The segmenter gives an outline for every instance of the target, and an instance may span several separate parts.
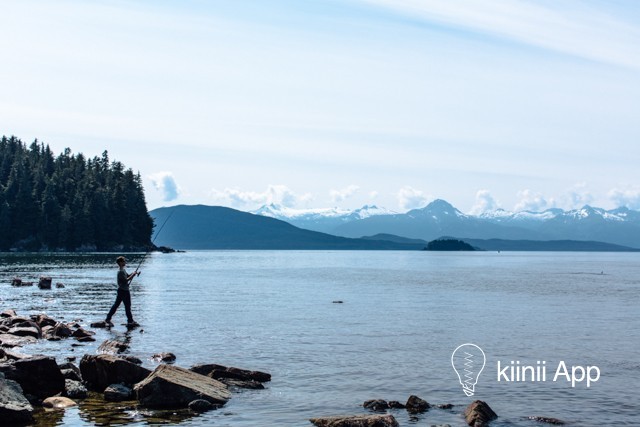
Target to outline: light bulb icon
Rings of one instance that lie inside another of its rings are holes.
[[[458,376],[461,385],[465,394],[470,397],[474,395],[475,386],[481,373],[485,366],[486,358],[482,349],[476,345],[471,343],[467,343],[457,347],[452,354],[451,361],[453,367]]]

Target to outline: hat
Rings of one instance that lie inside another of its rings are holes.
[[[126,260],[124,256],[120,256],[116,259],[116,263],[125,262],[126,264]]]

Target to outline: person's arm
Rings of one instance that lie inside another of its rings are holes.
[[[130,283],[136,275],[140,275],[140,271],[136,271],[134,272],[127,277],[127,281]]]

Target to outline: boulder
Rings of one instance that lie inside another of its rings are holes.
[[[66,362],[66,363],[58,365],[65,379],[68,379],[81,382],[82,378],[80,370],[77,366],[70,362]]]
[[[30,424],[33,420],[32,416],[34,409],[24,395],[22,389],[18,383],[14,381],[6,379],[0,373],[0,418],[2,425],[23,424]]]
[[[7,333],[13,335],[22,337],[29,336],[38,339],[42,338],[41,331],[39,327],[29,326],[16,326],[8,330]]]
[[[91,328],[107,328],[110,326],[105,322],[107,321],[100,321],[96,322],[92,322],[90,325]]]
[[[81,327],[78,328],[71,333],[71,336],[77,338],[82,338],[91,337],[96,334],[95,333],[95,332],[86,330]]]
[[[109,354],[113,355],[121,353],[127,350],[129,346],[125,343],[113,340],[106,340],[98,347],[97,351],[98,353]]]
[[[254,371],[214,364],[202,364],[200,365],[196,365],[191,368],[192,371],[219,380],[225,378],[235,379],[247,381],[250,380],[261,382],[267,382],[271,380],[271,375],[267,373],[259,371]]]
[[[30,344],[36,343],[37,339],[31,336],[18,336],[4,333],[6,334],[0,334],[0,346],[9,348],[18,347]]]
[[[384,411],[390,408],[390,406],[388,402],[384,400],[380,399],[377,399],[373,400],[369,400],[364,402],[363,407],[370,410],[375,411]]]
[[[141,365],[143,364],[142,360],[134,356],[128,355],[122,355],[118,357],[120,357],[125,360],[126,360],[137,365]]]
[[[54,326],[54,328],[49,332],[49,336],[48,338],[54,337],[63,338],[67,338],[71,336],[72,332],[72,331],[66,324],[59,322]]]
[[[51,289],[52,283],[52,279],[51,277],[47,277],[43,276],[39,278],[38,287],[41,289]]]
[[[32,320],[34,320],[40,328],[43,328],[47,326],[55,326],[58,322],[54,319],[44,314],[38,314],[40,315],[32,316]]]
[[[65,379],[65,392],[64,394],[68,397],[72,399],[85,399],[88,395],[88,391],[84,385],[79,381],[69,379]]]
[[[19,383],[25,393],[40,398],[46,398],[57,394],[63,391],[65,386],[64,378],[54,358],[43,356],[35,356],[15,361],[14,366],[13,379]]]
[[[104,391],[104,397],[106,401],[117,402],[123,401],[130,400],[133,394],[132,389],[122,384],[112,384],[107,387]]]
[[[398,427],[399,425],[392,415],[357,415],[353,416],[338,416],[314,418],[308,420],[314,425],[318,427]]]
[[[1,313],[0,314],[0,318],[8,318],[17,316],[17,314],[14,309],[9,309],[7,310],[6,310]]]
[[[31,356],[12,351],[5,349],[0,348],[0,363],[12,361],[19,360],[27,358]]]
[[[188,404],[189,409],[190,409],[195,412],[205,412],[214,409],[215,407],[212,403],[206,400],[202,399],[196,399]]]
[[[83,380],[87,383],[88,388],[95,391],[103,392],[105,388],[112,384],[120,384],[132,385],[141,381],[149,375],[151,371],[114,355],[102,354],[100,355],[84,355],[80,362],[80,369]]]
[[[409,413],[414,414],[426,412],[430,408],[430,404],[426,401],[414,395],[411,395],[405,405],[406,409]]]
[[[199,399],[204,399],[215,405],[224,405],[231,397],[226,385],[214,379],[177,366],[163,364],[158,366],[151,375],[134,386],[134,390],[138,399],[143,406],[156,407],[183,408],[193,401]]]
[[[57,409],[64,409],[76,406],[78,405],[74,401],[67,397],[57,396],[47,398],[43,401],[42,406],[46,408]]]
[[[390,408],[395,409],[405,409],[406,407],[406,406],[398,401],[389,401],[388,403]]]
[[[491,421],[497,418],[497,414],[492,410],[486,402],[478,400],[476,400],[467,407],[464,412],[465,420],[469,426],[474,427],[484,427],[488,425]]]

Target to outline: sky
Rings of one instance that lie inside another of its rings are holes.
[[[299,209],[333,207],[353,209],[370,203],[399,212],[424,206],[436,198],[447,200],[463,212],[475,214],[499,208],[513,211],[578,208],[586,204],[610,209],[622,206],[640,210],[640,3],[636,1],[518,0],[244,0],[72,1],[0,0],[2,31],[0,42],[0,134],[16,136],[29,145],[36,138],[60,154],[66,147],[92,158],[104,152],[142,175],[148,209],[181,204],[221,205],[249,211],[269,202]]]

